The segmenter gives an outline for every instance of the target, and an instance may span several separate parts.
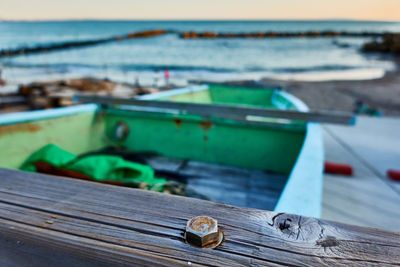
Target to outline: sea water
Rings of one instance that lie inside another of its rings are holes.
[[[361,45],[372,38],[354,38],[350,37],[243,39],[180,39],[175,33],[162,36],[128,40],[87,47],[30,55],[24,55],[0,59],[0,65],[3,70],[3,76],[7,79],[9,91],[18,84],[39,80],[60,79],[87,76],[109,79],[122,82],[134,83],[137,78],[142,85],[151,85],[156,75],[161,75],[166,68],[170,71],[170,82],[179,85],[185,85],[192,80],[210,80],[215,81],[268,78],[317,81],[321,80],[366,79],[380,78],[387,71],[395,67],[391,60],[375,56],[366,56],[360,52]],[[400,22],[339,21],[57,21],[19,22],[1,21],[0,26],[0,50],[22,47],[33,47],[67,41],[96,39],[152,29],[166,29],[180,31],[249,32],[265,32],[270,31],[283,32],[317,31],[380,32],[400,32]]]

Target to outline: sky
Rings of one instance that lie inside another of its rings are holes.
[[[0,0],[0,19],[17,20],[55,20],[78,19],[135,19],[160,20],[165,19],[170,20],[193,19],[205,20],[216,19],[239,19],[254,20],[259,19],[263,20],[284,19],[344,19],[369,20],[400,21],[400,0]]]

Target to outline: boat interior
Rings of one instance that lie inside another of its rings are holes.
[[[88,104],[68,108],[60,109],[60,113],[44,111],[31,113],[32,119],[21,114],[0,123],[0,153],[4,153],[0,158],[0,167],[18,169],[28,156],[45,145],[51,143],[77,155],[92,153],[117,154],[128,160],[149,165],[154,169],[157,176],[186,185],[186,195],[239,206],[273,210],[282,192],[301,151],[305,139],[306,129],[305,124],[293,123],[258,124],[215,117],[206,117],[199,115],[144,111],[121,106],[101,106],[93,104]],[[241,102],[250,105],[270,106],[273,101],[273,90],[257,90],[259,96],[249,99],[244,89],[225,95],[221,92],[228,93],[229,89],[213,87],[215,90],[201,90],[196,93],[174,96],[172,101],[211,101],[210,96],[213,95],[213,103],[226,104]],[[283,103],[288,100],[277,101]]]

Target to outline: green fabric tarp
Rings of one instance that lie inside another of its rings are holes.
[[[44,162],[59,170],[68,171],[73,171],[89,177],[94,180],[99,182],[114,181],[127,186],[131,186],[150,190],[162,192],[163,188],[166,183],[166,179],[154,177],[154,170],[149,166],[124,160],[124,159],[118,156],[106,155],[94,155],[79,157],[69,152],[68,152],[53,144],[50,144],[43,147],[31,155],[19,169],[26,171],[37,172],[37,162]]]

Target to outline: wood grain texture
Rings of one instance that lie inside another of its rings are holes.
[[[320,266],[348,265],[355,266],[387,266],[400,265],[400,234],[330,222],[294,215],[237,207],[201,200],[180,197],[65,178],[0,169],[0,266],[50,266],[137,265],[182,265],[235,266],[263,265]],[[183,237],[186,221],[197,215],[206,215],[216,218],[225,235],[225,240],[220,247],[213,250],[193,247],[184,242]]]

